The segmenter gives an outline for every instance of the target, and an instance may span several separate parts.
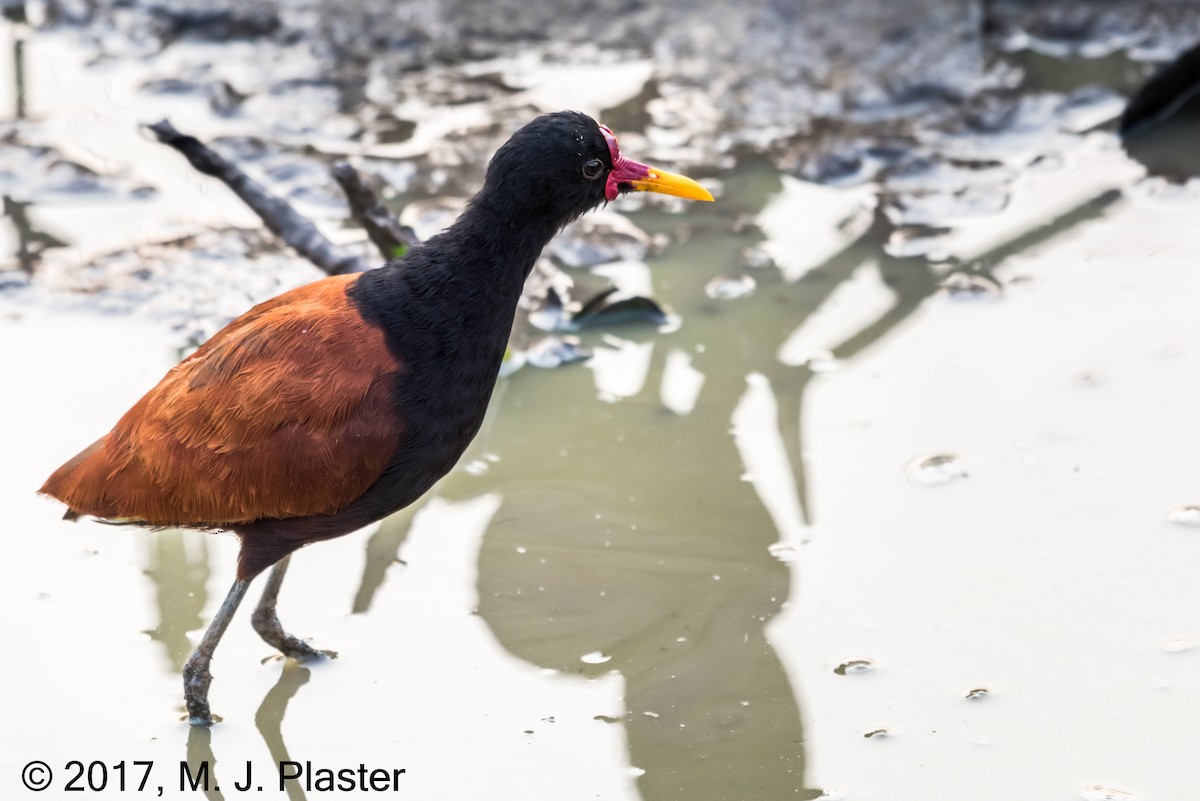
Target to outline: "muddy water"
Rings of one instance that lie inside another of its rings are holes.
[[[82,761],[101,795],[117,795],[121,762],[131,791],[152,761],[144,792],[171,798],[207,764],[210,798],[321,798],[320,785],[278,784],[279,761],[310,762],[312,768],[401,770],[400,793],[423,799],[1023,798],[1188,798],[1200,784],[1192,722],[1200,711],[1200,531],[1166,519],[1178,507],[1196,503],[1200,327],[1196,316],[1199,191],[1150,179],[1102,132],[1055,144],[1056,160],[1018,175],[1002,211],[956,224],[936,248],[987,269],[947,283],[944,264],[898,254],[870,191],[810,186],[749,163],[725,177],[720,203],[678,214],[642,209],[628,212],[645,230],[670,234],[672,246],[649,263],[652,292],[680,317],[672,331],[625,327],[585,335],[595,359],[550,372],[526,368],[501,381],[486,427],[461,464],[425,502],[369,530],[298,554],[280,603],[285,626],[340,657],[308,666],[278,662],[239,617],[217,652],[211,701],[223,721],[209,732],[183,724],[178,670],[231,581],[237,544],[228,537],[65,524],[33,491],[54,466],[107,428],[177,358],[178,334],[152,319],[96,312],[30,291],[0,304],[0,356],[8,374],[2,391],[0,497],[7,514],[0,577],[8,650],[0,675],[6,694],[0,776],[7,797],[22,797],[20,769],[40,759],[54,772],[49,797],[58,797]],[[712,279],[743,273],[743,250],[759,245],[778,266],[751,270],[751,294],[723,300]],[[176,214],[196,187],[159,176],[163,200]],[[132,231],[149,202],[107,212]],[[105,158],[140,146],[133,139],[92,145]],[[198,215],[233,214],[207,189]],[[45,223],[88,219],[79,204]]]

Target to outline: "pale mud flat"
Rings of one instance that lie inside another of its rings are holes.
[[[956,222],[934,250],[972,260],[1057,219],[1055,232],[999,260],[976,294],[938,290],[940,274],[921,259],[896,259],[864,233],[871,191],[817,188],[753,171],[728,176],[718,204],[680,214],[633,213],[646,228],[685,233],[639,277],[680,316],[675,330],[618,329],[590,336],[594,361],[549,372],[527,368],[502,380],[482,436],[427,503],[365,531],[299,553],[279,604],[285,627],[340,657],[304,667],[276,661],[239,614],[216,655],[211,700],[222,721],[210,731],[185,725],[178,670],[232,580],[237,545],[233,537],[62,523],[59,506],[33,494],[52,469],[103,433],[178,357],[179,333],[144,316],[101,315],[34,285],[0,302],[1,499],[7,520],[0,546],[0,600],[6,633],[0,787],[19,798],[22,766],[41,759],[55,772],[50,797],[60,797],[72,760],[109,765],[105,796],[117,794],[115,764],[126,761],[128,785],[141,780],[133,760],[153,760],[150,796],[180,797],[180,761],[209,764],[228,799],[253,765],[252,797],[323,797],[316,788],[279,790],[274,765],[284,759],[332,769],[404,769],[399,792],[415,799],[744,799],[837,797],[847,799],[1183,799],[1200,792],[1193,723],[1200,712],[1200,529],[1166,521],[1172,509],[1200,502],[1200,425],[1193,411],[1200,389],[1199,191],[1146,179],[1106,135],[1064,142],[1060,161],[1016,180],[1004,212]],[[248,225],[232,201],[145,141],[107,139],[139,116],[107,122],[96,149],[144,153],[161,195],[107,210],[99,225],[111,240],[170,230],[154,214]],[[757,216],[778,267],[750,271],[756,290],[731,301],[706,295],[709,279],[742,270],[742,252],[758,235],[730,232],[728,209]],[[98,224],[85,207],[41,207],[48,223]],[[1104,192],[1117,198],[1084,220],[1060,220]]]
[[[845,789],[845,798],[1070,798],[1096,784],[1147,799],[1188,798],[1200,789],[1200,768],[1192,758],[1200,694],[1200,587],[1194,568],[1200,556],[1200,530],[1166,522],[1169,512],[1199,496],[1200,320],[1193,309],[1200,282],[1194,259],[1200,242],[1192,222],[1200,204],[1195,188],[1153,192],[1143,185],[1106,214],[1022,256],[1006,273],[1028,277],[999,300],[932,299],[879,345],[814,383],[804,415],[815,523],[796,559],[792,603],[768,630],[800,694],[809,721],[811,782]],[[904,470],[911,460],[929,454],[956,454],[966,475],[929,487]],[[875,662],[859,675],[836,675],[833,667],[858,656]],[[891,731],[881,739],[863,737],[881,726]]]

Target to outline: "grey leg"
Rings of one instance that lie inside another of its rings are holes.
[[[276,609],[278,594],[290,560],[290,555],[277,562],[272,569],[260,600],[252,615],[252,625],[262,639],[282,652],[285,656],[301,661],[321,656],[321,652],[283,630],[277,615]]]
[[[211,725],[213,721],[207,697],[212,677],[209,669],[213,653],[249,586],[249,581],[238,579],[234,583],[218,611],[211,622],[200,643],[183,667],[184,692],[190,725]]]

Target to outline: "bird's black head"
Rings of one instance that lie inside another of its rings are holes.
[[[612,132],[585,114],[567,111],[550,114],[537,118],[519,130],[498,150],[489,164],[481,199],[515,222],[543,221],[559,228],[602,202],[614,200],[621,192],[633,190],[652,191],[701,200],[712,200],[712,196],[694,181],[629,160],[622,155]]]

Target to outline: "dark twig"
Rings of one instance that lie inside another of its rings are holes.
[[[148,126],[158,140],[182,153],[197,170],[221,180],[245,202],[264,222],[272,232],[322,270],[331,275],[365,271],[371,267],[363,258],[341,252],[307,219],[294,210],[287,202],[273,195],[235,166],[192,136],[180,133],[167,120]]]
[[[419,241],[414,231],[409,227],[402,225],[382,202],[369,184],[353,166],[343,161],[334,165],[333,174],[348,199],[352,218],[360,224],[367,233],[370,239],[386,260],[391,260],[400,256]]]

